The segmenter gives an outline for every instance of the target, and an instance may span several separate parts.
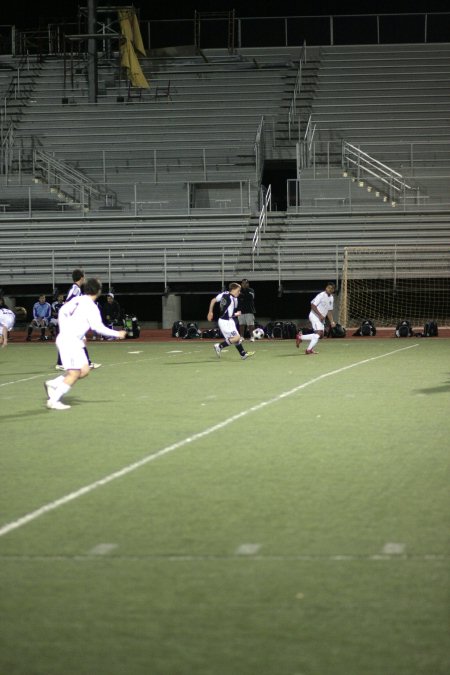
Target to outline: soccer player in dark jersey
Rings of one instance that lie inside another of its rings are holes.
[[[211,300],[207,317],[208,321],[213,321],[213,311],[215,303],[219,303],[219,315],[218,322],[219,328],[224,338],[223,342],[214,344],[214,348],[218,357],[220,357],[222,349],[234,344],[240,355],[242,360],[254,355],[254,352],[246,352],[242,345],[242,339],[239,334],[234,318],[240,316],[240,311],[237,310],[237,300],[241,290],[240,284],[233,282],[229,284],[229,290],[220,293]]]
[[[60,309],[64,303],[64,294],[60,293],[59,292],[55,300],[51,305],[52,310],[51,313],[51,317],[49,323],[49,329],[52,336],[55,339],[58,333],[58,313]]]
[[[245,337],[245,331],[248,330],[250,339],[252,342],[256,339],[253,336],[253,331],[255,327],[255,306],[254,302],[255,298],[255,292],[249,285],[248,279],[241,279],[241,290],[238,301],[238,308],[241,313],[239,317],[239,326],[241,337]]]

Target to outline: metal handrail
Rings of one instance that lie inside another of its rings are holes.
[[[111,192],[101,185],[96,183],[79,171],[60,160],[55,159],[54,157],[40,149],[33,149],[33,175],[36,180],[41,180],[49,185],[50,188],[56,188],[62,191],[68,189],[73,191],[72,196],[83,205],[87,206],[86,197],[89,203],[91,199],[104,200]]]
[[[390,197],[394,191],[400,195],[405,196],[406,191],[410,191],[414,189],[407,184],[402,175],[387,165],[378,160],[351,143],[344,141],[342,150],[343,154],[343,162],[344,168],[350,168],[350,166],[356,168],[356,178],[360,179],[362,171],[376,178],[389,187]]]
[[[265,157],[265,135],[264,116],[262,116],[256,132],[254,145],[255,161],[255,170],[256,174],[255,176],[257,183],[261,180],[263,169]]]
[[[297,122],[297,132],[299,138],[300,136],[300,120],[297,114],[297,98],[300,98],[302,86],[302,70],[303,64],[306,64],[306,42],[304,42],[300,54],[299,65],[291,101],[288,112],[288,136],[291,141],[291,129],[295,129],[295,125]]]
[[[259,216],[258,225],[255,230],[252,241],[252,266],[254,272],[255,252],[258,257],[260,251],[261,241],[263,232],[264,234],[267,222],[267,212],[271,210],[271,185],[269,185],[266,191]]]
[[[14,141],[14,125],[11,121],[5,134],[2,133],[1,141],[0,164],[0,173],[8,176],[10,172],[12,162]]]

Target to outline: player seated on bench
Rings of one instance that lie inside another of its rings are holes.
[[[46,331],[51,317],[52,309],[50,303],[47,302],[45,294],[41,294],[38,301],[33,305],[33,318],[28,327],[26,341],[31,341],[31,335],[34,328],[39,328],[41,332],[40,339],[41,341],[45,341],[49,338],[46,335]]]

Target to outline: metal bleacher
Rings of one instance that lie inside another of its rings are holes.
[[[247,232],[242,220],[231,217],[220,218],[187,218],[153,219],[151,223],[139,220],[102,218],[75,220],[71,218],[48,220],[30,223],[25,229],[22,221],[12,221],[2,230],[0,253],[0,284],[5,285],[21,282],[31,284],[65,283],[74,267],[82,266],[106,280],[113,278],[115,283],[148,282],[164,283],[167,275],[172,282],[188,279],[203,280],[221,280],[222,266],[228,275],[234,276],[236,272],[236,263]]]
[[[115,195],[114,206],[123,212],[135,211],[135,201],[140,213],[185,211],[189,198],[185,183],[208,183],[210,192],[208,206],[223,203],[229,208],[248,211],[255,207],[258,194],[254,147],[255,136],[261,117],[277,116],[284,90],[296,72],[291,61],[272,64],[247,57],[232,59],[220,52],[175,58],[147,58],[142,60],[142,66],[152,87],[129,100],[111,66],[101,69],[101,94],[96,104],[87,103],[86,74],[84,68],[75,68],[74,82],[69,89],[64,86],[63,64],[60,59],[46,58],[43,63],[41,75],[33,92],[33,102],[23,111],[16,135],[23,148],[32,147],[35,138],[43,151],[69,164],[97,184],[107,184],[109,191]],[[170,97],[161,98],[154,93],[170,80]],[[240,192],[246,183],[246,199],[242,201]],[[227,196],[223,192],[223,184],[227,185]]]
[[[326,180],[343,177],[342,148],[344,142],[349,142],[378,162],[401,174],[411,191],[404,207],[448,208],[450,202],[447,189],[450,172],[450,91],[448,84],[450,77],[450,45],[446,44],[385,45],[324,47],[320,51],[320,66],[310,119],[315,131],[307,161],[303,167],[302,176],[304,180],[304,206],[319,196],[325,196],[332,184]],[[377,204],[374,198],[376,189],[385,195],[375,176],[357,174],[355,165],[349,178],[362,178],[364,191],[373,186],[372,200],[366,195],[365,202],[368,208],[382,209],[381,200]],[[355,192],[354,203],[361,202],[362,193]],[[412,199],[415,193],[421,195],[421,199]]]
[[[304,65],[303,90],[299,91],[298,125],[291,127],[288,115],[299,72],[300,48],[248,48],[232,54],[218,48],[185,55],[149,55],[141,62],[151,88],[129,94],[113,62],[99,63],[99,101],[88,104],[86,72],[81,59],[69,88],[60,55],[27,60],[34,75],[22,99],[14,98],[13,161],[7,176],[3,175],[0,203],[0,284],[64,282],[73,267],[82,265],[115,282],[203,281],[238,278],[245,271],[256,280],[337,278],[346,245],[422,244],[449,245],[450,126],[449,109],[450,46],[446,44],[311,47]],[[251,244],[260,222],[261,178],[265,160],[289,161],[298,158],[298,179],[290,186],[286,211],[269,211],[256,248]],[[343,165],[343,146],[346,142],[401,175],[408,189],[394,199],[377,176],[360,175],[361,165]],[[0,76],[2,91],[8,90],[20,64],[17,58],[4,58]],[[254,147],[264,120],[264,150],[260,167]],[[73,179],[84,185],[71,193]],[[309,136],[303,136],[309,115]]]

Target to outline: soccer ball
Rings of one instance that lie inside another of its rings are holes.
[[[254,329],[252,334],[253,338],[258,339],[258,340],[264,338],[264,330],[261,328],[259,327]]]

